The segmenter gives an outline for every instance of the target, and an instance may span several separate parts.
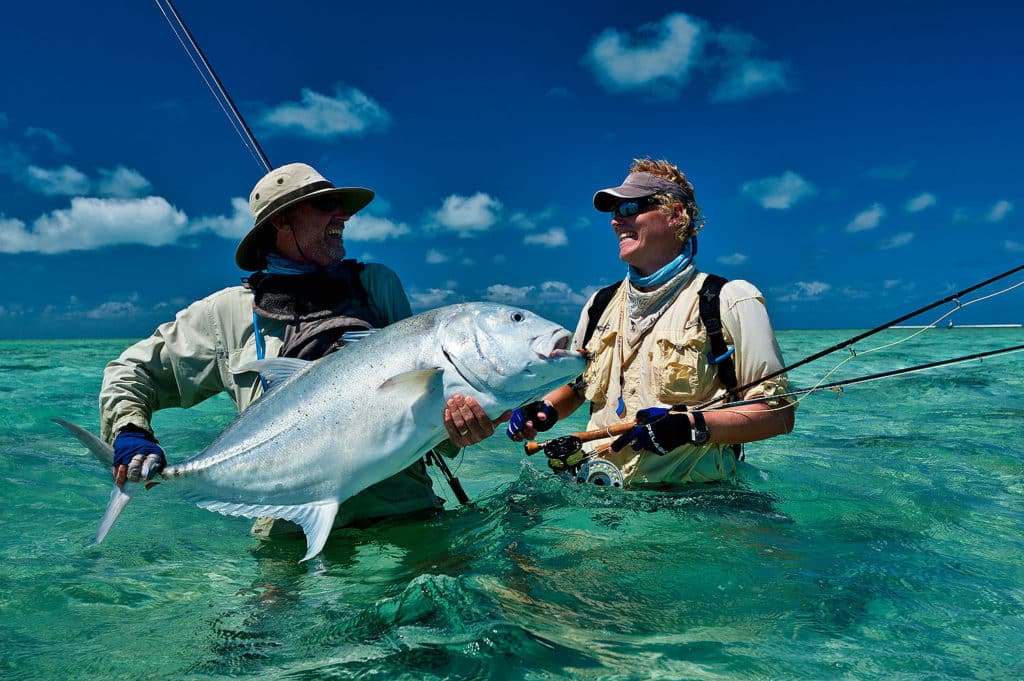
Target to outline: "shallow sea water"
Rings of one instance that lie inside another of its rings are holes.
[[[128,341],[0,342],[0,527],[0,679],[473,679],[1006,679],[1024,677],[1024,356],[1009,355],[809,396],[801,403],[794,434],[747,446],[747,462],[737,483],[660,491],[625,491],[564,484],[502,436],[469,449],[452,465],[474,502],[460,508],[438,475],[434,485],[450,499],[447,512],[429,520],[395,521],[333,533],[321,558],[299,565],[305,546],[301,537],[261,541],[248,535],[249,522],[197,509],[160,486],[132,501],[103,545],[87,549],[109,496],[109,473],[49,419],[60,416],[95,430],[97,393],[103,367]],[[882,353],[863,351],[910,334],[908,330],[887,331],[856,346],[859,354],[828,381],[1024,343],[1022,329],[935,329]],[[155,425],[172,461],[204,447],[234,416],[229,400],[217,398],[194,409],[159,412]],[[790,362],[841,341],[856,331],[782,331],[779,340]],[[794,384],[810,386],[845,356],[845,351],[795,371]],[[583,428],[581,415],[557,426],[550,436]]]

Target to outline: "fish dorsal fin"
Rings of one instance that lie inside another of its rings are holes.
[[[414,393],[425,393],[429,391],[432,383],[439,377],[444,369],[437,367],[432,368],[409,371],[398,374],[389,378],[380,385],[381,390],[401,389]]]
[[[314,362],[295,358],[284,358],[278,357],[249,362],[239,366],[232,373],[237,374],[249,372],[256,372],[262,375],[268,384],[268,389],[272,389],[306,368]]]
[[[342,334],[341,339],[343,341],[347,344],[355,343],[380,330],[381,329],[362,329],[364,330],[348,331]]]
[[[320,553],[332,528],[339,506],[339,502],[331,499],[297,505],[258,505],[215,501],[196,498],[190,495],[186,495],[202,508],[223,514],[254,518],[267,517],[285,519],[301,526],[307,539],[307,552],[300,562],[306,561]]]
[[[131,488],[127,484],[122,487],[114,486],[110,496],[107,508],[98,528],[96,536],[93,542],[90,546],[96,545],[102,542],[108,533],[117,518],[131,499]]]

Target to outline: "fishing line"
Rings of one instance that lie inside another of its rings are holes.
[[[176,37],[234,129],[241,139],[243,144],[249,152],[269,172],[273,167],[229,94],[173,4],[172,0],[161,0],[167,5],[166,10],[159,0],[154,0],[170,26]],[[177,28],[187,37],[191,50],[187,46]],[[203,69],[196,60],[197,56],[202,63]],[[168,14],[167,9],[173,16],[173,20]]]
[[[795,402],[800,402],[815,390],[820,389],[827,389],[835,384],[822,385],[828,378],[844,365],[861,356],[888,349],[908,341],[927,331],[934,329],[936,325],[956,312],[972,305],[1004,294],[1024,285],[1024,280],[1004,289],[963,303],[956,299],[956,307],[942,315],[934,321],[902,339],[881,345],[867,350],[856,352],[851,348],[850,356],[841,361],[821,377],[816,385],[809,389],[803,389],[794,393],[804,395]],[[718,408],[730,406],[738,406],[744,403],[743,401],[735,401]],[[786,409],[785,405],[769,410],[771,411]],[[791,395],[787,393],[786,395],[775,395],[771,397],[776,398]]]
[[[855,343],[948,302],[957,301],[962,296],[1013,274],[1024,269],[1024,265],[1019,265],[1007,271],[948,296],[868,331],[864,332],[824,350],[813,354],[793,364],[789,365],[760,378],[738,387],[718,397],[694,407],[695,410],[702,410],[727,399],[732,395],[738,395],[746,390],[841,349],[849,347]]]

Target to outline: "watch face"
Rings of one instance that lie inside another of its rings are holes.
[[[692,442],[696,445],[704,445],[709,439],[709,431],[706,426],[699,425],[695,425],[691,432],[691,436]]]

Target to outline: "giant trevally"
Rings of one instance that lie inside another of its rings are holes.
[[[340,504],[358,492],[401,471],[447,437],[442,413],[447,399],[457,392],[475,398],[491,418],[541,395],[581,373],[585,362],[581,354],[569,351],[569,331],[524,309],[489,303],[466,303],[436,309],[396,322],[316,362],[287,358],[266,359],[242,366],[239,371],[258,371],[269,383],[269,391],[238,416],[206,449],[181,463],[167,466],[158,476],[200,507],[229,515],[282,518],[301,525],[307,541],[306,561],[321,552]],[[99,544],[141,481],[114,488],[95,540]],[[109,467],[113,456],[112,448],[87,431],[66,421],[57,420]]]

